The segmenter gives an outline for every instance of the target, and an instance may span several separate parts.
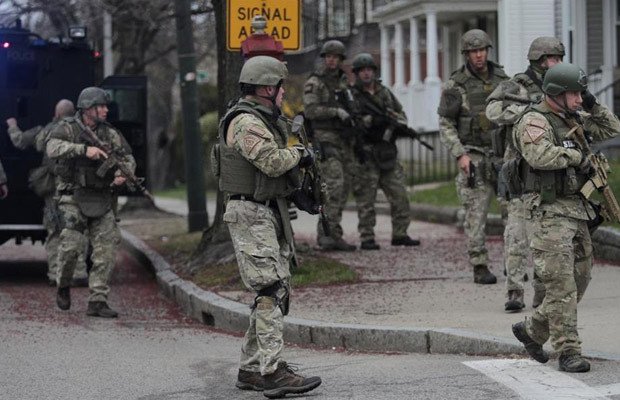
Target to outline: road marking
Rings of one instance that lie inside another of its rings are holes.
[[[531,360],[497,359],[479,361],[463,362],[466,366],[478,370],[494,380],[510,388],[525,400],[544,400],[555,399],[570,400],[593,399],[608,399],[604,396],[611,396],[620,394],[620,384],[613,384],[596,387],[590,387],[581,381],[550,367]]]

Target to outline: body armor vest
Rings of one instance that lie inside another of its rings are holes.
[[[488,147],[491,146],[491,138],[490,131],[492,127],[490,122],[486,117],[485,113],[486,105],[486,99],[500,83],[508,78],[499,65],[489,62],[488,72],[489,76],[487,80],[483,80],[479,77],[465,71],[466,66],[464,66],[452,75],[451,79],[465,90],[470,110],[469,114],[462,113],[458,118],[457,130],[460,141],[466,146]]]
[[[315,76],[324,84],[329,94],[327,102],[320,105],[332,108],[341,108],[342,106],[338,101],[337,96],[337,92],[345,89],[346,83],[343,84],[343,79],[345,78],[344,71],[338,69],[338,74],[330,75],[326,74],[324,68],[312,73],[310,77]],[[312,120],[312,127],[315,129],[342,130],[346,127],[338,117],[335,117],[327,119],[320,119]]]
[[[226,144],[227,130],[232,120],[237,116],[244,113],[251,114],[260,119],[273,134],[279,148],[286,148],[288,128],[286,122],[279,118],[275,124],[272,120],[272,112],[263,106],[245,100],[241,100],[230,109],[221,121],[219,127],[219,145],[216,151],[220,154],[214,162],[219,162],[219,189],[229,194],[239,194],[251,196],[256,200],[263,201],[287,196],[295,189],[288,184],[287,174],[273,178],[266,175],[247,160],[233,147]]]
[[[532,168],[527,162],[521,162],[521,174],[523,183],[524,193],[533,192],[540,193],[542,198],[542,203],[551,203],[555,201],[556,197],[562,197],[577,194],[586,182],[589,177],[576,171],[575,167],[570,167],[559,170],[540,170]],[[554,144],[557,146],[562,146],[564,141],[569,140],[565,137],[571,129],[561,116],[552,111],[542,102],[531,107],[531,109],[543,114],[552,127],[554,136]]]

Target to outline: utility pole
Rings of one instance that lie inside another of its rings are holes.
[[[175,0],[175,6],[177,37],[177,47],[182,108],[185,155],[185,162],[188,206],[189,210],[188,219],[189,232],[204,230],[208,224],[208,215],[206,209],[205,187],[203,167],[203,148],[199,132],[195,58],[192,20],[190,10],[190,0]]]

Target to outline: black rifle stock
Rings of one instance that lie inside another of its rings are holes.
[[[310,167],[306,168],[302,182],[302,188],[308,186],[312,187],[312,193],[311,193],[319,207],[319,218],[324,232],[326,236],[330,236],[331,233],[327,218],[325,214],[324,206],[326,202],[326,190],[325,185],[322,180],[315,162]],[[301,114],[294,117],[291,130],[293,134],[297,136],[302,144],[308,149],[317,152],[311,148],[304,127],[304,118]]]
[[[131,191],[138,191],[146,197],[152,202],[154,202],[154,197],[143,184],[143,179],[137,177],[126,165],[123,161],[124,155],[119,154],[104,142],[87,126],[80,121],[76,119],[81,129],[81,137],[86,140],[89,144],[102,150],[106,153],[107,157],[101,164],[96,173],[98,176],[102,177],[112,168],[117,168],[126,179],[126,183]]]

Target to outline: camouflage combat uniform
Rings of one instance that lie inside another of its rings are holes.
[[[374,241],[374,228],[376,224],[376,217],[375,204],[377,193],[379,187],[384,191],[389,202],[391,211],[392,235],[393,239],[407,237],[407,230],[410,223],[410,208],[407,193],[403,168],[396,158],[396,152],[391,153],[388,160],[376,160],[382,146],[391,146],[395,150],[395,137],[391,137],[388,143],[383,140],[384,133],[388,127],[386,121],[371,115],[372,122],[367,134],[363,139],[363,160],[358,160],[361,164],[358,171],[354,176],[354,192],[358,210],[358,229],[362,243],[370,240]],[[365,115],[364,103],[369,102],[375,107],[385,112],[389,109],[398,114],[400,118],[406,119],[402,106],[390,91],[379,82],[375,81],[375,90],[374,95],[364,89],[362,84],[358,81],[351,90],[360,109],[361,114]]]
[[[524,114],[513,129],[513,139],[517,149],[531,168],[523,180],[525,187],[523,198],[527,223],[527,232],[536,272],[546,287],[546,298],[525,323],[527,334],[540,346],[550,339],[554,349],[563,356],[582,353],[577,328],[577,304],[581,299],[591,278],[592,258],[592,243],[587,223],[595,214],[594,210],[578,193],[586,179],[579,167],[583,162],[583,153],[567,137],[571,128],[565,116],[555,112],[543,101]],[[620,130],[620,121],[606,108],[595,103],[589,114],[585,114],[583,127],[597,140],[615,136]],[[540,181],[549,181],[553,182],[542,191]]]
[[[456,178],[457,193],[465,210],[464,227],[468,242],[469,263],[473,266],[488,265],[488,255],[485,243],[485,230],[489,205],[495,190],[496,181],[491,152],[491,131],[493,127],[485,114],[486,99],[500,82],[508,79],[501,66],[488,60],[488,74],[486,80],[473,73],[467,63],[453,73],[443,88],[439,110],[440,138],[455,159],[467,153],[471,159],[476,169],[475,184],[473,188],[467,186],[467,176],[460,171]]]
[[[4,170],[4,168],[0,160],[0,185],[2,185],[7,183],[7,179],[6,174]]]
[[[272,374],[277,369],[283,344],[283,317],[287,311],[290,274],[289,265],[294,254],[293,241],[286,198],[293,188],[289,186],[287,174],[299,164],[301,154],[298,148],[287,148],[288,126],[282,118],[274,122],[272,109],[248,99],[241,99],[220,122],[219,167],[219,187],[229,198],[223,218],[229,229],[233,243],[241,277],[246,287],[257,294],[242,347],[241,369],[250,372],[259,372],[263,375]]]
[[[59,269],[57,279],[59,288],[69,287],[79,254],[84,253],[83,238],[85,234],[92,245],[92,268],[89,275],[90,302],[107,302],[109,290],[109,281],[115,262],[116,248],[120,243],[120,234],[115,218],[113,207],[116,199],[110,188],[116,171],[110,169],[104,177],[100,177],[95,174],[102,161],[90,160],[86,156],[87,143],[79,136],[82,131],[77,119],[82,117],[79,111],[74,117],[64,118],[52,131],[46,146],[47,156],[56,161],[57,185],[55,196],[58,200],[58,208],[61,226],[58,260]],[[98,124],[94,131],[99,138],[118,154],[124,154],[124,161],[129,169],[135,170],[135,161],[131,154],[131,150],[122,135],[106,122]]]
[[[505,126],[506,138],[504,157],[504,163],[519,156],[512,142],[512,129],[514,124],[525,110],[529,104],[505,99],[505,94],[510,94],[524,99],[528,99],[533,103],[537,103],[543,97],[542,86],[542,75],[530,66],[526,72],[517,74],[511,79],[500,84],[489,97],[486,109],[486,115],[491,122]],[[506,274],[506,290],[509,297],[512,291],[524,291],[524,277],[526,273],[526,267],[528,263],[529,251],[525,225],[525,212],[521,198],[517,196],[509,196],[507,207],[507,217],[505,221],[504,238],[504,262]],[[531,283],[541,300],[544,296],[544,286],[536,275]]]
[[[60,233],[58,203],[58,199],[55,195],[55,187],[46,188],[42,187],[34,187],[35,193],[44,196],[43,224],[47,231],[45,246],[48,262],[48,270],[47,274],[50,282],[56,282],[57,278],[58,264],[58,256],[60,240]],[[42,152],[43,154],[42,164],[39,168],[39,172],[52,175],[39,180],[39,182],[56,180],[53,174],[55,162],[49,159],[45,153],[46,144],[49,139],[51,133],[59,122],[55,120],[43,127],[38,126],[22,132],[17,126],[13,127],[9,127],[8,132],[13,145],[17,148],[24,150],[30,147],[35,147],[37,151]],[[84,238],[82,238],[83,245],[82,246],[83,251],[79,253],[76,267],[73,278],[77,280],[86,280],[88,276],[86,262],[88,244]],[[37,182],[31,182],[31,185],[37,185]]]
[[[331,71],[321,65],[310,77],[305,83],[303,100],[305,116],[311,121],[314,133],[313,143],[318,142],[321,150],[322,158],[318,164],[322,180],[326,184],[327,198],[324,208],[329,226],[331,237],[334,241],[342,240],[343,232],[341,224],[342,214],[351,190],[353,157],[352,146],[350,138],[344,137],[346,131],[343,122],[337,117],[337,110],[340,106],[336,100],[336,91],[347,89],[347,83],[346,74],[340,69]],[[328,241],[323,230],[320,221],[318,227],[318,238],[319,245]]]

